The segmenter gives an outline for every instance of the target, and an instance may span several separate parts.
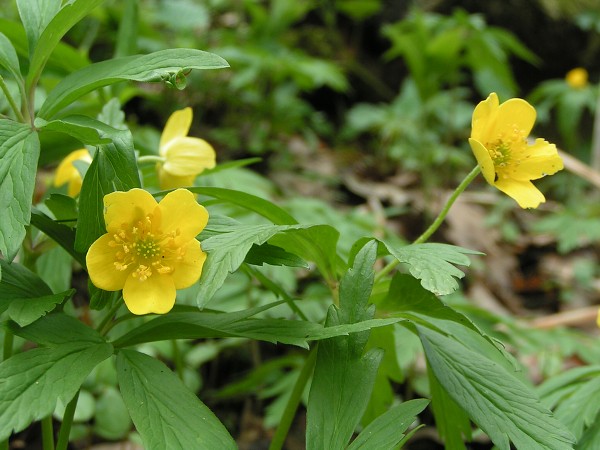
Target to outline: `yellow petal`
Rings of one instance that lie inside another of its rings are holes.
[[[510,176],[515,179],[524,181],[538,179],[547,175],[551,175],[564,168],[563,162],[557,151],[556,146],[542,139],[538,138],[532,146],[528,146],[526,156],[520,158],[519,164],[515,164],[513,171],[510,172]]]
[[[63,159],[57,168],[54,180],[54,186],[61,186],[69,182],[68,191],[68,196],[75,197],[80,191],[82,183],[82,179],[81,175],[73,163],[76,161],[84,161],[90,163],[92,159],[89,153],[86,149],[80,149],[72,152]]]
[[[170,141],[178,137],[183,137],[187,135],[192,122],[193,115],[192,110],[189,106],[185,108],[174,112],[167,121],[162,133],[159,145],[159,152],[161,156],[164,156],[164,152],[167,145]]]
[[[486,138],[495,122],[499,105],[499,101],[496,93],[491,93],[486,100],[480,102],[474,110],[472,118],[472,129],[471,138],[481,142],[486,142]]]
[[[122,224],[133,224],[147,215],[152,213],[158,204],[151,194],[141,189],[135,188],[125,192],[119,191],[107,194],[104,198],[104,216],[108,233],[114,233],[120,228]]]
[[[194,284],[199,279],[202,272],[203,265],[207,257],[206,253],[202,251],[200,243],[194,239],[189,242],[185,248],[185,254],[182,260],[175,265],[172,275],[176,289],[181,289],[186,288]]]
[[[168,233],[171,231],[179,230],[179,241],[185,243],[195,238],[202,230],[206,226],[208,219],[208,213],[205,208],[198,203],[194,195],[189,191],[185,189],[178,189],[167,194],[160,202],[158,206],[160,210],[162,219],[161,224],[162,233]]]
[[[521,208],[537,208],[539,204],[545,202],[545,197],[530,181],[519,181],[511,179],[501,179],[494,183],[494,186],[517,201],[517,202]]]
[[[129,276],[126,281],[123,290],[123,297],[127,307],[133,314],[139,315],[151,313],[162,314],[169,312],[174,305],[176,297],[176,289],[172,277],[168,274],[162,275],[154,273],[143,282],[133,276]]]
[[[470,138],[469,143],[474,154],[481,169],[483,175],[486,180],[489,184],[494,185],[495,175],[495,171],[493,162],[490,156],[488,151],[483,144],[474,139]]]
[[[600,327],[600,309],[598,310],[597,321],[597,326]]]
[[[169,141],[165,148],[164,153],[166,160],[163,166],[164,170],[175,176],[186,176],[197,175],[206,169],[215,167],[216,163],[216,155],[214,149],[209,143],[202,139],[191,137],[179,137]]]
[[[499,106],[495,123],[489,131],[491,139],[497,139],[503,135],[508,136],[514,135],[515,125],[524,137],[528,136],[536,120],[536,109],[523,99],[514,98],[506,101]]]
[[[182,187],[189,187],[194,185],[194,182],[197,175],[196,174],[188,176],[178,176],[172,175],[168,172],[164,170],[162,166],[158,168],[159,184],[161,189],[164,190],[174,189]]]
[[[118,271],[113,263],[117,260],[116,255],[117,249],[108,245],[113,237],[109,234],[104,234],[93,243],[87,253],[86,258],[86,263],[88,272],[93,284],[98,288],[109,291],[114,291],[122,289],[129,274],[130,270]]]

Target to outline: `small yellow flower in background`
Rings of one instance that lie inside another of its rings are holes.
[[[565,79],[566,83],[571,87],[575,89],[580,89],[586,87],[588,83],[588,73],[586,69],[579,67],[571,70],[566,74]]]
[[[540,138],[530,145],[526,140],[536,120],[536,110],[525,100],[516,98],[508,100],[500,105],[496,94],[492,92],[486,100],[479,103],[474,111],[472,119],[472,130],[469,143],[487,182],[511,197],[523,208],[535,208],[545,201],[545,197],[530,181],[555,173],[563,168],[563,163],[557,151],[556,146]]]
[[[87,149],[80,149],[72,152],[62,160],[56,170],[54,181],[54,186],[58,187],[68,183],[68,194],[71,198],[77,196],[80,192],[83,180],[80,173],[73,163],[76,161],[81,161],[91,163],[92,159]]]
[[[164,158],[164,162],[158,164],[159,182],[161,189],[170,189],[192,185],[196,176],[206,169],[214,168],[216,164],[216,155],[212,146],[203,139],[187,136],[191,125],[193,116],[191,108],[187,107],[172,114],[166,124],[160,139],[159,152],[160,156]]]
[[[208,218],[207,210],[196,202],[194,194],[184,188],[168,193],[158,204],[151,194],[141,189],[133,189],[126,192],[113,192],[104,197],[104,216],[107,232],[93,243],[87,254],[86,259],[89,275],[94,285],[109,292],[123,289],[123,297],[127,307],[134,314],[156,313],[163,314],[171,310],[175,302],[176,290],[191,286],[199,279],[206,256],[195,238],[206,225]]]

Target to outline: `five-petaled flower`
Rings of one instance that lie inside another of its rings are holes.
[[[133,189],[126,192],[114,192],[104,196],[104,216],[107,232],[94,242],[87,253],[86,261],[90,278],[96,287],[109,291],[123,290],[123,298],[129,310],[135,314],[157,313],[162,314],[171,310],[175,302],[176,290],[191,286],[199,279],[206,256],[195,238],[206,225],[208,218],[207,210],[196,202],[194,194],[182,188],[168,193],[158,204],[151,194],[141,189]]]
[[[89,164],[93,161],[87,149],[80,149],[72,152],[61,161],[56,170],[54,181],[54,185],[58,187],[68,183],[68,195],[71,197],[76,197],[80,192],[83,180],[79,170],[75,167],[74,162],[81,161]]]
[[[555,173],[563,168],[563,162],[558,154],[556,146],[540,138],[530,145],[527,140],[536,118],[536,111],[529,103],[522,99],[514,98],[500,104],[496,94],[492,92],[486,100],[479,103],[474,111],[472,119],[472,130],[469,143],[487,182],[511,197],[523,208],[535,208],[546,200],[544,196],[530,181]]]
[[[586,69],[579,67],[572,69],[566,74],[565,79],[566,83],[571,87],[575,89],[580,89],[586,87],[588,83],[588,73]]]
[[[173,113],[168,120],[162,133],[159,146],[159,154],[163,161],[157,165],[160,189],[170,189],[193,185],[195,177],[206,169],[214,168],[216,164],[216,155],[212,146],[203,139],[187,136],[192,122],[193,115],[190,106]]]

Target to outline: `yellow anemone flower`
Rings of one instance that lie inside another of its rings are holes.
[[[193,116],[191,108],[187,107],[172,114],[166,124],[160,139],[159,152],[164,161],[158,165],[159,182],[161,189],[170,189],[192,185],[196,176],[205,170],[216,166],[216,155],[212,146],[203,139],[187,136],[191,125]]]
[[[68,183],[68,194],[71,198],[77,196],[80,192],[83,180],[81,175],[73,163],[76,161],[81,161],[91,163],[92,159],[87,149],[80,149],[72,152],[63,159],[57,167],[54,182],[54,186],[58,187]]]
[[[530,145],[527,140],[536,118],[536,111],[527,101],[518,98],[510,99],[500,105],[496,93],[492,93],[486,100],[479,103],[474,111],[472,119],[472,130],[469,143],[487,182],[514,199],[523,208],[535,208],[546,200],[544,196],[530,181],[555,173],[563,168],[563,162],[558,154],[556,146],[540,138]]]
[[[193,194],[183,188],[168,193],[158,204],[151,194],[141,189],[133,189],[126,192],[113,192],[104,197],[104,216],[107,232],[92,244],[86,256],[87,267],[91,280],[96,287],[109,291],[123,290],[123,297],[127,307],[134,314],[158,313],[163,314],[171,310],[175,302],[176,290],[191,286],[199,279],[206,256],[195,238],[206,225],[208,218],[207,210],[197,203]]]
[[[571,70],[566,74],[565,79],[566,83],[571,87],[575,89],[580,89],[586,87],[588,82],[588,73],[586,69],[578,67]]]

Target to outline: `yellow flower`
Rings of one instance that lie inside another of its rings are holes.
[[[571,87],[575,89],[578,89],[586,87],[588,82],[588,73],[586,69],[578,67],[571,70],[566,74],[565,79],[566,83]]]
[[[487,182],[511,197],[523,208],[535,208],[546,199],[543,195],[530,181],[555,173],[563,168],[563,163],[557,151],[556,146],[540,138],[530,145],[526,140],[536,120],[536,110],[525,100],[516,98],[508,100],[500,105],[496,94],[492,92],[486,100],[479,103],[474,111],[472,119],[472,130],[469,143]]]
[[[54,180],[54,186],[58,187],[68,183],[68,194],[71,198],[77,196],[80,192],[83,180],[80,173],[73,163],[76,161],[81,161],[91,163],[92,159],[89,153],[86,149],[80,149],[72,152],[63,159],[57,168]]]
[[[162,314],[171,310],[175,302],[176,290],[191,286],[199,279],[206,256],[195,238],[206,225],[208,218],[207,210],[197,203],[193,194],[184,188],[168,193],[158,204],[151,194],[141,189],[133,189],[126,192],[113,192],[104,197],[104,216],[107,232],[92,244],[87,254],[86,259],[89,275],[94,285],[109,292],[123,289],[123,298],[129,310],[135,314],[157,313]]]
[[[192,109],[188,107],[172,113],[166,124],[160,139],[159,152],[164,161],[158,165],[159,182],[161,189],[170,189],[192,185],[196,176],[205,170],[216,166],[216,155],[214,149],[209,143],[202,139],[187,136],[192,122]]]

